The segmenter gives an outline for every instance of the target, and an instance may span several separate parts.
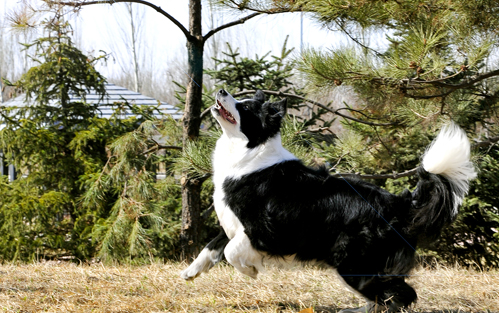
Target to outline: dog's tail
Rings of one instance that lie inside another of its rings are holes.
[[[410,233],[417,236],[419,245],[425,245],[437,239],[443,227],[454,221],[458,213],[458,209],[469,188],[469,181],[475,178],[477,174],[470,159],[470,143],[464,131],[455,124],[451,124],[443,128],[427,149],[422,158],[422,164],[418,171],[419,181],[415,190],[412,194],[412,210],[409,228]]]

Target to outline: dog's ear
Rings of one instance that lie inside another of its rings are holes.
[[[266,101],[264,92],[261,90],[257,90],[257,91],[254,96],[254,100],[259,102],[264,103]]]
[[[279,116],[282,118],[285,116],[287,108],[287,100],[286,98],[282,100],[277,102],[271,103],[269,105],[268,114],[271,116],[276,117],[274,116]]]

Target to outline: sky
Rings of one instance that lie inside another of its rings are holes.
[[[274,15],[265,15],[254,18],[241,25],[234,26],[220,32],[220,37],[230,36],[234,45],[238,46],[243,53],[262,55],[269,51],[278,52],[281,48],[284,40],[289,34],[289,47],[300,48],[301,39],[300,33],[301,17],[300,12]],[[118,24],[115,15],[119,18],[126,12],[121,8],[122,4],[98,4],[83,7],[79,15],[72,17],[79,25],[73,25],[81,35],[83,44],[86,48],[98,50],[108,50],[110,41],[119,35]],[[181,31],[165,17],[149,7],[145,7],[145,16],[144,33],[153,44],[152,48],[158,51],[168,62],[169,56],[185,49],[185,39]],[[303,20],[303,46],[324,47],[335,46],[348,41],[340,33],[324,30],[314,22],[306,16]],[[151,0],[150,2],[160,6],[188,28],[188,0]],[[237,19],[249,13],[237,15],[232,11],[218,11],[214,20],[215,27],[219,26]],[[0,17],[20,4],[20,0],[0,0]],[[203,34],[211,29],[208,16],[210,11],[209,5],[205,2],[203,6],[204,13]],[[31,0],[35,4],[41,1]]]
[[[262,54],[270,50],[279,50],[286,36],[290,35],[289,44],[298,48],[300,44],[300,12],[291,14],[271,15],[259,16],[239,25],[226,29],[219,33],[223,36],[232,35],[236,36],[235,43],[243,47],[253,45],[246,50]],[[151,8],[146,8],[147,20],[145,27],[155,43],[159,44],[159,48],[176,50],[185,46],[185,39],[181,31],[169,20]],[[85,7],[82,11],[80,18],[85,25],[85,31],[91,36],[98,36],[92,40],[97,44],[102,44],[105,36],[99,36],[103,31],[114,27],[114,21],[108,17],[118,10],[116,3],[115,5],[94,5]],[[303,38],[306,45],[319,46],[325,46],[336,44],[340,38],[333,33],[323,30],[309,19],[304,18],[304,34]],[[150,2],[160,6],[179,21],[187,28],[188,24],[188,0],[178,0],[151,0]],[[215,27],[235,20],[247,14],[236,15],[233,11],[218,12],[214,20]],[[211,29],[209,20],[207,16],[210,11],[210,6],[206,2],[203,8],[205,14],[203,22],[203,34],[207,33]]]
[[[84,6],[77,15],[71,15],[70,22],[75,31],[75,42],[84,53],[97,55],[101,50],[112,54],[107,63],[98,64],[97,68],[105,77],[112,77],[120,71],[130,71],[130,49],[124,46],[122,38],[125,34],[122,29],[130,26],[127,22],[127,15],[124,4],[100,4]],[[232,47],[238,49],[242,56],[254,57],[256,53],[261,56],[270,51],[275,55],[279,54],[285,40],[289,35],[287,48],[295,48],[294,53],[299,53],[301,46],[301,13],[287,13],[283,14],[257,16],[242,24],[225,29],[209,39],[205,46],[206,52],[216,41],[219,45],[219,50],[225,50],[225,42],[229,41]],[[175,63],[187,63],[186,40],[182,32],[169,20],[150,7],[137,5],[143,12],[141,39],[140,48],[142,52],[142,57],[151,69],[168,76],[170,72],[178,72],[180,66],[174,67]],[[302,18],[302,46],[323,49],[327,49],[349,44],[350,40],[340,32],[325,30],[305,13]],[[213,15],[208,1],[203,1],[203,35],[211,29],[246,16],[250,12],[237,13],[233,10],[213,9]],[[188,0],[150,0],[150,2],[160,6],[188,29]],[[0,0],[0,18],[5,19],[5,14],[19,7],[21,0]],[[370,46],[376,47],[385,43],[383,33],[370,36]],[[25,0],[35,5],[42,2],[39,0]],[[124,62],[128,64],[128,68],[124,70]]]
[[[288,47],[295,47],[295,51],[299,52],[301,44],[300,28],[301,18],[300,13],[294,14],[270,15],[259,16],[249,20],[243,24],[231,27],[220,32],[208,41],[206,45],[212,45],[214,40],[218,40],[221,49],[225,49],[224,41],[230,41],[232,48],[238,48],[242,55],[252,57],[256,54],[261,56],[270,51],[274,54],[279,53],[288,34]],[[171,68],[173,62],[179,62],[179,54],[182,60],[186,58],[185,38],[182,32],[168,19],[151,8],[145,7],[146,22],[143,27],[144,35],[148,37],[148,52],[155,68]],[[108,41],[116,35],[117,22],[125,11],[117,8],[116,5],[93,5],[84,8],[78,18],[82,27],[82,34],[88,50],[92,47],[97,50],[109,51]],[[339,44],[346,41],[339,33],[335,34],[322,29],[309,19],[303,17],[303,46],[326,47]],[[173,16],[188,29],[188,1],[157,0],[153,2]],[[249,13],[237,15],[232,11],[220,12],[220,10],[215,12],[214,25],[210,25],[210,8],[206,2],[203,8],[204,12],[203,27],[203,35],[211,29],[235,20]],[[111,71],[114,64],[108,62]],[[114,15],[118,18],[107,18]]]

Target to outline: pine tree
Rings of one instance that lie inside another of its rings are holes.
[[[172,145],[181,142],[181,126],[171,117],[159,120],[143,111],[138,111],[143,115],[149,116],[137,128],[122,135],[109,145],[110,157],[100,173],[96,173],[85,182],[88,188],[82,199],[82,206],[90,211],[105,212],[92,229],[91,236],[98,245],[96,257],[104,261],[140,260],[151,257],[173,257],[174,246],[179,230],[180,190],[170,165],[176,157],[177,146]],[[168,141],[169,147],[173,147],[174,153],[168,152],[163,156],[154,152],[167,147],[158,143],[155,139],[161,138]],[[166,164],[166,176],[161,180],[156,180],[157,166],[161,163]]]

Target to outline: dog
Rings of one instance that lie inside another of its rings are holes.
[[[264,261],[275,259],[321,263],[336,270],[345,283],[368,301],[366,306],[354,309],[344,309],[342,313],[355,312],[394,312],[407,307],[417,299],[417,293],[404,280],[415,265],[415,249],[436,240],[442,228],[452,222],[456,217],[463,198],[468,191],[469,181],[476,177],[476,172],[470,160],[470,144],[464,131],[453,123],[444,127],[422,156],[422,163],[417,172],[419,180],[413,193],[407,190],[396,196],[377,186],[359,179],[346,179],[330,175],[326,169],[307,167],[281,145],[280,126],[287,109],[286,100],[267,103],[263,91],[257,91],[253,99],[235,100],[226,90],[218,90],[211,112],[222,128],[223,133],[217,142],[213,157],[214,206],[223,231],[205,247],[191,265],[180,274],[183,279],[190,280],[207,271],[224,258],[240,272],[254,278],[264,270]]]

